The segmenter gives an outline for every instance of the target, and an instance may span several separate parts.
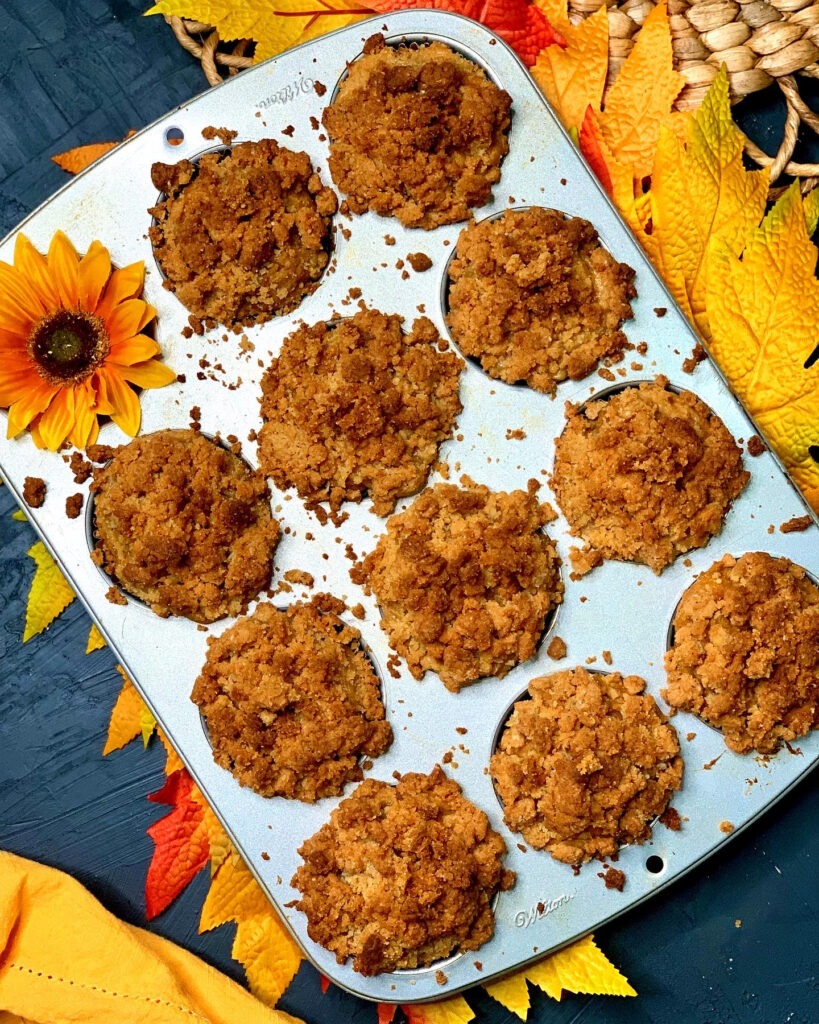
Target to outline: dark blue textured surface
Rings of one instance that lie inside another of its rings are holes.
[[[143,885],[152,845],[144,829],[164,811],[144,798],[163,783],[163,754],[155,743],[147,752],[136,743],[104,760],[101,756],[108,718],[121,682],[109,650],[84,655],[89,621],[77,602],[43,635],[21,646],[25,599],[34,565],[24,554],[35,538],[29,527],[10,518],[14,505],[6,489],[0,491],[0,847],[60,867],[82,880],[116,915],[144,927]],[[598,933],[599,944],[639,990],[638,1000],[568,997],[559,1004],[532,990],[534,1024],[818,1024],[817,938],[819,909],[819,802],[814,775],[707,864],[665,894]],[[0,0],[0,36],[6,61],[0,69],[0,237],[67,180],[49,157],[76,145],[120,138],[131,128],[138,129],[207,87],[199,67],[178,46],[161,19],[140,17],[148,0],[71,0],[60,5],[37,0]],[[208,879],[202,873],[169,911],[148,926],[194,951],[239,980],[242,968],[230,958],[231,928],[200,937],[195,930]],[[310,1022],[373,1022],[374,1007],[333,989],[322,997],[316,972],[305,964],[280,1005]],[[741,115],[750,132],[771,152],[781,108],[774,92],[744,105]],[[480,1024],[508,1024],[516,1019],[479,989],[467,995]],[[803,148],[799,158],[819,159],[815,144]]]

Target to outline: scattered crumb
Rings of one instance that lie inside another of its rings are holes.
[[[698,343],[693,348],[691,356],[683,361],[682,367],[683,371],[688,374],[692,374],[700,362],[704,361],[707,357],[706,353],[702,345]]]
[[[435,978],[438,985],[442,986],[448,984],[448,979],[444,972],[440,969],[435,972]]]
[[[660,318],[664,317],[668,311],[666,307],[655,307],[654,312],[657,317]],[[639,345],[638,348],[639,351]]]
[[[554,636],[546,649],[547,656],[555,660],[559,660],[567,656],[567,646],[564,640],[558,636]]]
[[[432,259],[426,254],[422,252],[408,253],[406,258],[413,270],[417,273],[421,273],[427,271],[432,267],[433,263]]]
[[[686,735],[686,740],[690,742],[694,740],[696,737],[696,733],[694,732],[688,732]]]
[[[237,131],[224,128],[217,128],[210,126],[206,126],[202,131],[202,137],[207,140],[212,140],[218,138],[224,146],[229,147],[238,134]]]
[[[365,611],[364,607],[361,603],[357,603],[357,604],[351,607],[350,611],[353,616],[362,621],[365,617]]]
[[[602,650],[602,658],[604,662],[608,665],[612,665],[612,656],[610,650]]]
[[[261,854],[261,858],[266,861],[270,861],[270,855],[266,851],[262,851]]]
[[[598,872],[598,877],[603,878],[606,889],[622,892],[624,888],[626,880],[626,876],[623,871],[612,867],[607,867],[606,872]]]
[[[720,823],[719,828],[720,831],[725,834],[731,834],[734,830],[734,825],[729,821],[725,820]]]
[[[748,439],[747,446],[748,453],[753,457],[757,457],[763,454],[767,449],[765,444],[762,439],[758,434],[754,434]]]
[[[314,576],[308,572],[294,569],[292,569],[283,574],[285,580],[292,584],[305,586],[309,588],[314,586]]]
[[[313,87],[315,92],[317,96],[322,97],[326,94],[327,88],[324,84],[318,81],[315,81]]]
[[[659,821],[668,829],[672,831],[681,831],[681,819],[678,811],[674,807],[668,806],[659,817]]]
[[[813,524],[813,519],[809,514],[804,516],[794,517],[780,525],[779,529],[781,533],[786,534],[796,532],[802,532],[806,530]]]
[[[81,451],[74,451],[70,458],[69,464],[73,474],[74,483],[80,484],[84,483],[91,475],[93,471],[92,464],[86,460]]]
[[[78,493],[66,498],[65,509],[67,518],[72,519],[78,518],[82,510],[84,497],[82,493]]]
[[[513,429],[509,428],[506,432],[506,440],[522,440],[526,438],[526,432],[520,428]]]
[[[27,476],[24,481],[23,492],[23,498],[30,507],[36,509],[42,507],[45,501],[47,489],[45,481],[42,478]]]
[[[105,596],[108,601],[113,604],[122,606],[127,605],[127,600],[121,591],[117,587],[112,585],[107,591]]]

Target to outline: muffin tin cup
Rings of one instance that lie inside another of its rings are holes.
[[[661,891],[728,841],[726,821],[736,834],[803,778],[819,759],[819,734],[814,733],[772,757],[738,756],[727,749],[720,735],[683,712],[674,718],[685,763],[684,787],[672,801],[683,823],[675,833],[656,823],[650,843],[621,849],[617,866],[627,875],[624,892],[606,890],[593,861],[576,874],[506,829],[488,769],[497,728],[530,679],[573,664],[642,676],[660,705],[668,625],[680,596],[697,574],[728,552],[768,550],[819,574],[817,528],[782,534],[779,525],[809,511],[772,454],[744,458],[752,479],[727,516],[722,533],[657,576],[644,566],[608,561],[579,580],[570,577],[569,548],[578,545],[562,515],[547,527],[563,562],[564,598],[553,632],[567,643],[567,657],[555,662],[542,644],[535,657],[500,679],[485,679],[453,695],[432,672],[416,682],[402,662],[384,686],[394,745],[376,760],[366,776],[393,783],[393,772],[429,772],[438,761],[504,837],[517,886],[497,898],[495,936],[481,948],[425,969],[364,978],[308,938],[305,916],[288,904],[299,896],[288,883],[299,864],[298,847],[327,821],[337,798],[310,805],[253,794],[216,765],[189,692],[205,660],[207,635],[227,629],[229,619],[204,629],[185,619],[160,619],[133,601],[122,607],[106,601],[107,584],[89,557],[84,518],[66,519],[65,498],[81,490],[58,454],[41,451],[27,435],[0,442],[2,474],[20,502],[26,476],[43,477],[49,488],[44,506],[26,513],[177,749],[305,955],[333,982],[366,999],[404,1003],[434,1000],[494,979],[569,943]],[[147,267],[145,298],[158,309],[156,337],[167,361],[187,381],[141,395],[144,432],[188,425],[193,406],[199,406],[203,431],[238,436],[251,463],[257,460],[249,435],[261,427],[258,401],[263,370],[297,324],[355,312],[356,288],[368,306],[406,318],[427,314],[445,338],[442,275],[463,224],[414,231],[373,214],[349,219],[337,214],[334,255],[319,287],[291,314],[244,331],[247,342],[221,327],[201,337],[183,338],[188,312],[162,284],[147,235],[156,193],[150,179],[150,165],[200,154],[204,127],[227,127],[246,140],[270,135],[289,148],[307,151],[325,182],[330,182],[321,114],[335,85],[370,34],[383,30],[388,42],[438,38],[485,66],[514,99],[509,150],[491,203],[473,212],[479,220],[513,206],[541,205],[588,218],[613,256],[637,269],[633,319],[622,326],[632,344],[648,343],[646,355],[629,350],[609,381],[596,375],[559,384],[555,398],[493,380],[469,364],[461,376],[462,412],[453,438],[440,448],[452,482],[464,474],[499,491],[525,488],[532,478],[542,485],[538,496],[556,506],[548,486],[556,438],[564,428],[564,402],[583,403],[614,383],[644,380],[662,372],[675,387],[693,390],[743,442],[757,432],[714,365],[706,360],[690,376],[681,369],[698,340],[515,55],[483,26],[445,11],[402,11],[342,29],[241,73],[164,117],[118,147],[72,181],[19,226],[41,252],[60,228],[80,252],[98,237],[119,266],[141,259]],[[366,618],[356,623],[377,664],[387,666],[391,655],[375,601],[349,580],[350,557],[371,552],[385,527],[366,501],[342,507],[349,517],[339,528],[307,511],[295,493],[271,488],[273,512],[286,529],[275,558],[274,587],[289,568],[311,572],[315,588],[364,606]],[[434,264],[425,274],[411,271],[406,256],[426,252]],[[99,441],[113,445],[128,441],[113,423],[104,424]],[[0,244],[0,258],[11,263],[16,230]],[[183,136],[176,146],[165,137],[171,127]],[[311,596],[297,585],[291,599]]]

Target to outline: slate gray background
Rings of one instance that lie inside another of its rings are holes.
[[[81,880],[114,914],[145,927],[143,888],[152,845],[144,829],[166,811],[144,798],[163,784],[163,754],[155,742],[147,752],[137,743],[103,760],[101,756],[109,714],[121,683],[110,651],[83,654],[90,621],[76,601],[49,631],[22,647],[25,600],[34,565],[25,553],[35,538],[29,526],[11,520],[14,503],[6,489],[0,491],[0,847],[61,868]],[[819,910],[819,801],[814,774],[755,825],[667,893],[597,933],[599,944],[641,993],[636,1001],[568,996],[559,1005],[533,989],[532,1024],[814,1024],[819,1018],[816,941]],[[157,118],[207,87],[199,66],[180,49],[162,19],[141,17],[149,0],[75,0],[59,5],[38,0],[0,0],[0,32],[5,60],[0,73],[0,236],[69,179],[49,158],[76,145],[117,139]],[[230,958],[231,927],[200,937],[195,929],[208,881],[202,873],[176,903],[148,927],[184,945],[240,981],[243,969]],[[322,997],[316,971],[305,963],[280,1005],[313,1024],[373,1022],[375,1008],[333,988]],[[775,135],[782,108],[771,90],[739,111],[744,126],[763,144]],[[477,989],[467,995],[480,1024],[509,1024],[517,1019]],[[801,147],[802,158],[819,159],[819,146]],[[813,106],[819,109],[819,82],[807,92]]]

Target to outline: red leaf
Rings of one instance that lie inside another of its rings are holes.
[[[202,805],[191,799],[192,780],[186,770],[180,769],[169,776],[162,788],[147,798],[153,802],[167,804],[173,808],[170,813],[146,829],[156,845],[145,881],[146,917],[152,919],[166,909],[207,862],[209,854],[209,846]]]
[[[320,975],[320,985],[322,994],[326,994],[327,991],[330,985],[330,982],[328,978],[321,974]]]
[[[519,55],[528,66],[532,65],[543,48],[553,43],[565,46],[565,40],[550,24],[543,13],[530,0],[366,0],[373,10],[381,12],[414,8],[434,8],[460,14],[480,22],[503,38]]]
[[[377,1003],[378,1019],[378,1024],[392,1024],[397,1007],[393,1004]]]
[[[613,185],[611,176],[602,151],[600,133],[595,114],[590,104],[586,110],[579,134],[579,143],[581,151],[585,157],[598,179],[605,189],[609,196],[613,196]]]

